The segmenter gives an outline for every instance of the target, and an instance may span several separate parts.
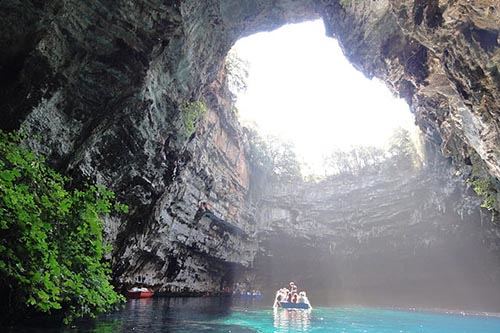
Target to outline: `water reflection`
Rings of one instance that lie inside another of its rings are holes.
[[[413,333],[417,332],[434,333],[500,333],[500,318],[494,317],[465,316],[437,314],[432,313],[396,311],[384,309],[358,308],[327,308],[315,307],[314,313],[309,310],[289,310],[283,309],[271,310],[267,304],[233,303],[231,298],[156,298],[147,300],[131,300],[117,311],[102,315],[94,320],[81,320],[75,323],[73,327],[63,327],[59,325],[41,325],[20,322],[18,326],[7,328],[0,327],[0,332],[13,333],[159,333],[167,332],[172,333],[220,333],[225,332],[240,333],[272,332],[277,333],[308,332],[329,333],[333,332],[400,333]]]
[[[311,309],[306,310],[286,309],[274,309],[274,328],[281,332],[281,331],[285,332],[294,331],[292,332],[308,331],[311,326]]]
[[[15,333],[116,333],[135,332],[140,333],[167,332],[226,332],[230,330],[238,332],[229,326],[210,323],[227,316],[231,313],[231,299],[211,297],[205,298],[186,298],[157,298],[128,300],[124,306],[116,311],[101,315],[95,319],[78,320],[72,327],[61,326],[58,322],[48,322],[44,325],[32,322],[20,323],[13,327],[6,328],[0,327],[0,332]]]

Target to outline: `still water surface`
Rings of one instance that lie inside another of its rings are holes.
[[[227,332],[236,333],[259,332],[310,332],[321,333],[326,332],[355,333],[500,333],[500,317],[450,314],[354,307],[318,307],[310,311],[277,310],[273,311],[266,302],[234,301],[228,298],[211,298],[159,298],[128,301],[123,309],[102,316],[95,320],[78,322],[73,328],[61,328],[39,327],[35,328],[21,327],[12,328],[9,332],[89,332],[100,333],[123,332],[153,333],[162,332]]]

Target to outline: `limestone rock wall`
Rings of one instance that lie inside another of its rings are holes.
[[[165,182],[170,184],[152,205],[152,212],[142,229],[135,234],[126,229],[118,233],[129,236],[124,241],[120,251],[115,253],[115,272],[121,284],[131,284],[137,279],[144,278],[148,284],[156,286],[162,291],[181,292],[185,291],[194,292],[218,291],[231,285],[234,266],[248,267],[254,258],[257,247],[254,237],[255,225],[251,203],[247,198],[249,189],[249,168],[245,153],[245,143],[241,129],[235,119],[235,115],[210,107],[199,124],[197,132],[188,142],[180,160],[176,160],[173,172]],[[238,233],[222,228],[214,221],[214,217],[200,214],[199,205],[202,201],[208,203],[213,214],[227,223],[238,228],[242,232]]]
[[[281,0],[277,1],[217,0],[204,1],[188,0],[161,1],[101,0],[3,0],[0,4],[0,128],[10,130],[21,127],[30,135],[30,146],[45,154],[56,168],[74,177],[77,182],[94,181],[108,185],[130,206],[131,215],[125,219],[114,218],[107,221],[106,231],[114,247],[113,266],[116,282],[127,284],[140,277],[164,290],[215,290],[230,281],[234,265],[244,267],[251,262],[255,249],[252,237],[213,235],[208,221],[194,219],[199,199],[212,203],[215,216],[252,235],[254,210],[248,197],[249,169],[244,156],[244,137],[229,110],[221,78],[221,69],[226,53],[238,38],[258,31],[276,28],[282,24],[323,17],[329,34],[338,38],[350,60],[368,76],[379,76],[410,103],[421,128],[461,165],[472,164],[470,156],[475,151],[493,176],[499,178],[498,127],[498,30],[498,4],[493,1],[396,1],[339,1]],[[210,109],[193,136],[187,137],[183,129],[183,103],[204,98]]]

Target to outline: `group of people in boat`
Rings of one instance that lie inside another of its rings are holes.
[[[289,283],[288,289],[287,287],[279,289],[276,293],[275,301],[274,303],[274,307],[281,307],[283,302],[307,304],[311,307],[310,303],[308,299],[305,291],[298,292],[298,288],[293,281]]]

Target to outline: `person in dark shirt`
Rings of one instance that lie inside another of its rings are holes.
[[[201,201],[198,206],[198,209],[195,215],[195,218],[194,218],[196,222],[200,220],[203,215],[207,213],[211,213],[208,203],[204,201]]]

